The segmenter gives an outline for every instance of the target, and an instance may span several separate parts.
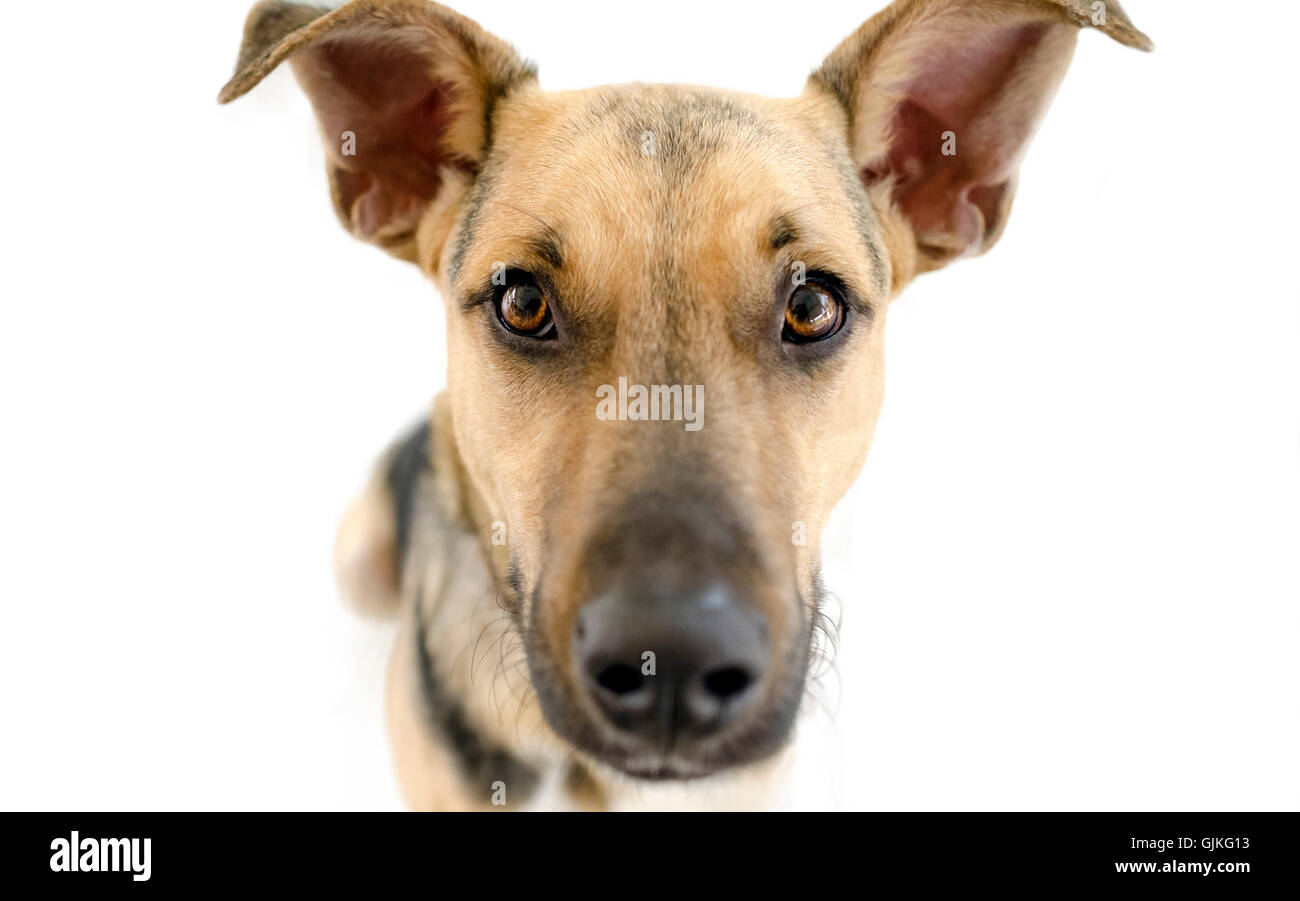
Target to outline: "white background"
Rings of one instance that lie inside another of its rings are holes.
[[[794,788],[796,806],[881,809],[1295,809],[1300,801],[1297,640],[1300,636],[1300,304],[1295,271],[1297,184],[1294,47],[1300,16],[1292,4],[1271,4],[1262,18],[1225,3],[1130,0],[1128,10],[1159,47],[1148,57],[1090,33],[1027,162],[1010,228],[992,255],[919,280],[889,315],[889,390],[871,461],[838,514],[828,581],[844,605],[841,653],[821,695],[836,714],[808,716]],[[414,270],[350,239],[333,219],[310,109],[285,70],[230,108],[213,99],[234,65],[244,2],[12,4],[6,12],[0,303],[0,808],[386,808],[398,806],[379,708],[390,626],[359,621],[338,603],[328,563],[335,523],[379,450],[423,409],[445,377],[441,301]],[[694,82],[792,96],[819,59],[881,4],[838,0],[625,3],[463,0],[463,10],[540,62],[543,87],[559,89],[630,80]]]

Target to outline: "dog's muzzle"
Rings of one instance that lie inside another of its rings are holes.
[[[664,496],[636,496],[617,516],[603,520],[581,555],[580,576],[556,592],[582,591],[585,596],[549,640],[566,643],[561,655],[534,644],[533,672],[543,710],[556,731],[602,762],[643,779],[683,779],[700,777],[765,757],[782,744],[790,730],[807,673],[807,628],[791,578],[782,578],[772,561],[760,556],[751,526],[703,490]]]

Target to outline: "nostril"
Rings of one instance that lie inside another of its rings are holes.
[[[579,609],[572,625],[571,650],[583,711],[601,724],[648,742],[647,748],[669,746],[679,734],[698,740],[729,728],[733,722],[752,716],[766,696],[769,649],[763,616],[724,591],[711,587],[706,591],[648,593],[635,586],[603,594]]]
[[[624,695],[634,693],[642,687],[644,680],[639,670],[626,664],[614,663],[605,667],[597,674],[596,681],[603,688],[617,695]]]
[[[735,666],[728,666],[708,672],[703,679],[703,684],[708,693],[720,700],[727,700],[741,694],[748,688],[752,681],[750,674],[745,669]]]

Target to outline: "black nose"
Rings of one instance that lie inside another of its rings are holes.
[[[670,747],[679,737],[698,739],[721,731],[759,698],[769,655],[765,624],[758,612],[739,603],[725,587],[715,586],[699,591],[660,596],[646,589],[611,592],[586,605],[579,613],[573,639],[575,657],[584,687],[608,721],[621,731],[637,735],[660,748]]]

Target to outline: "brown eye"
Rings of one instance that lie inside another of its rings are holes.
[[[796,288],[789,299],[785,314],[784,340],[796,343],[806,343],[819,341],[830,337],[840,330],[844,317],[843,303],[829,287],[810,281]]]
[[[497,303],[499,318],[509,330],[523,336],[535,338],[547,338],[553,333],[554,323],[546,296],[540,287],[530,280],[524,280],[510,285],[503,290]]]

